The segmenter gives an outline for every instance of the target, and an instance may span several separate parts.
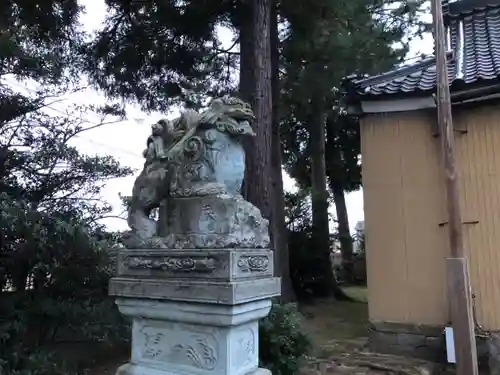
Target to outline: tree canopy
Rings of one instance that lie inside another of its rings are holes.
[[[324,240],[313,247],[329,253],[328,206],[327,184],[333,196],[337,213],[338,229],[346,275],[352,274],[352,239],[349,232],[349,225],[344,193],[356,190],[361,186],[360,144],[358,119],[348,116],[343,107],[341,87],[343,78],[353,73],[364,74],[379,73],[392,68],[403,61],[408,51],[411,38],[426,31],[426,26],[419,17],[424,9],[424,2],[355,0],[351,1],[321,0],[307,3],[283,2],[282,13],[286,23],[282,45],[281,64],[281,123],[283,163],[285,168],[303,190],[311,188],[313,211],[313,238]],[[326,266],[325,273],[331,268]]]
[[[232,79],[230,75],[235,62],[233,56],[222,48],[217,32],[217,26],[228,25],[230,16],[235,5],[230,2],[217,0],[189,1],[180,2],[175,0],[142,2],[126,0],[106,0],[108,11],[104,26],[86,46],[86,69],[93,83],[112,97],[119,97],[136,101],[145,109],[164,110],[173,104],[183,103],[192,106],[199,105],[205,95],[214,95],[231,87]]]
[[[424,2],[368,1],[364,0],[344,1],[325,0],[302,5],[291,4],[290,9],[283,9],[284,16],[288,21],[283,43],[282,64],[282,109],[283,159],[286,170],[302,185],[309,186],[310,169],[308,160],[310,153],[307,146],[309,134],[307,130],[313,106],[310,105],[314,93],[320,92],[326,97],[324,110],[328,117],[328,143],[330,148],[339,147],[346,153],[341,168],[336,168],[337,176],[347,173],[343,181],[348,185],[356,181],[358,185],[346,186],[347,191],[356,190],[360,182],[359,176],[354,176],[352,172],[359,173],[359,168],[355,167],[359,153],[359,137],[357,133],[357,121],[347,117],[342,108],[340,87],[343,79],[350,74],[373,74],[392,69],[396,64],[403,62],[407,54],[411,38],[426,30],[426,26],[418,17],[424,9]],[[332,169],[332,162],[327,163]]]
[[[86,155],[76,148],[73,141],[84,131],[120,119],[124,114],[119,105],[87,106],[80,104],[56,110],[54,104],[63,101],[63,96],[77,89],[84,63],[84,41],[87,37],[78,23],[81,8],[76,1],[48,0],[35,2],[23,0],[7,0],[0,4],[0,304],[0,373],[54,375],[69,373],[58,368],[54,359],[41,355],[45,345],[52,344],[61,334],[81,336],[98,340],[110,333],[103,328],[111,319],[118,324],[113,330],[116,334],[120,319],[107,296],[107,283],[110,273],[106,251],[112,244],[112,237],[98,221],[111,209],[101,196],[102,187],[108,179],[129,175],[132,171],[110,156]],[[15,80],[28,82],[29,90],[18,89]],[[99,118],[96,122],[89,120],[90,113]]]

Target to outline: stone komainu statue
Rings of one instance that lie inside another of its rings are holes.
[[[216,248],[237,247],[265,248],[269,245],[268,223],[261,215],[259,210],[241,197],[240,191],[245,169],[245,153],[241,142],[244,137],[254,136],[251,124],[255,118],[251,107],[246,103],[234,97],[225,96],[212,101],[208,109],[201,113],[188,109],[175,121],[162,120],[152,126],[152,132],[147,141],[147,147],[143,154],[146,159],[143,169],[134,184],[129,210],[128,223],[131,230],[127,233],[124,243],[127,248]],[[159,209],[159,221],[150,217],[153,209]]]

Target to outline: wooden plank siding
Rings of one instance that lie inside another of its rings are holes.
[[[445,196],[438,137],[433,137],[431,124],[436,114],[422,111],[371,115],[362,119],[361,130],[365,221],[369,310],[371,322],[389,322],[436,325],[446,324],[449,318],[446,296],[446,279],[444,258],[449,254],[447,237]],[[456,125],[468,130],[467,134],[456,134],[456,147],[465,241],[470,258],[470,268],[473,291],[476,295],[477,320],[487,329],[500,329],[500,111],[492,106],[477,109],[464,109],[453,112]]]
[[[444,258],[447,252],[445,232],[439,225],[445,218],[444,196],[437,138],[431,136],[430,116],[424,112],[405,112],[364,117],[361,127],[365,223],[369,309],[370,320],[374,322],[381,321],[426,324],[445,324],[448,317],[445,289],[446,283]]]
[[[473,109],[462,110],[455,115],[455,121],[467,127],[468,133],[463,136],[457,136],[456,147],[457,164],[460,168],[459,182],[461,193],[461,206],[464,213],[464,235],[465,245],[469,255],[472,289],[476,296],[476,310],[478,322],[487,329],[496,330],[500,329],[500,112],[498,106],[491,105]]]

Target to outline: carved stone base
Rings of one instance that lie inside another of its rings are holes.
[[[251,374],[268,375],[269,371],[258,368],[258,320],[268,314],[272,302],[268,299],[251,302],[234,306],[124,298],[118,298],[116,303],[123,314],[131,317],[133,321],[132,340],[132,360],[118,369],[117,375],[209,375],[242,375]]]
[[[177,278],[202,279],[214,281],[232,281],[252,278],[273,276],[273,252],[268,249],[205,249],[197,250],[121,249],[117,257],[118,265],[118,276],[169,278]]]

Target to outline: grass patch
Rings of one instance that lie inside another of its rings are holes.
[[[300,310],[304,317],[303,325],[313,340],[315,348],[314,356],[322,357],[333,354],[352,350],[356,347],[361,347],[366,343],[366,339],[368,335],[368,316],[366,288],[362,287],[354,286],[344,288],[345,293],[357,301],[353,302],[338,301],[331,299],[324,299],[301,305]]]
[[[346,294],[357,301],[367,303],[368,301],[367,292],[367,288],[364,286],[348,286],[343,288],[342,288]]]

